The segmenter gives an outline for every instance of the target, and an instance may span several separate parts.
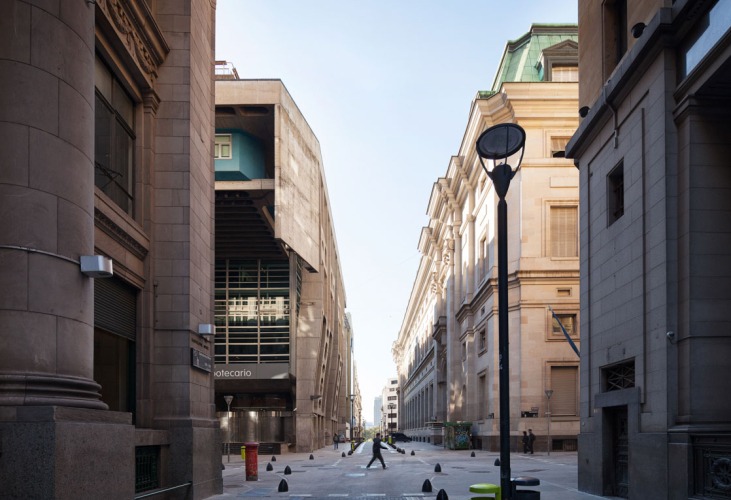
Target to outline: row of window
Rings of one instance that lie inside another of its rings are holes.
[[[579,366],[568,366],[559,365],[550,367],[548,386],[552,389],[548,391],[550,397],[546,396],[539,406],[532,406],[522,411],[523,415],[529,416],[574,417],[579,415]],[[486,374],[481,374],[478,380],[479,401],[490,401],[488,397],[488,379]],[[487,404],[480,404],[478,410],[477,420],[483,420],[496,414]]]
[[[290,353],[290,306],[289,267],[288,262],[268,262],[260,260],[230,260],[216,260],[215,273],[215,287],[214,314],[216,330],[215,349],[215,363],[222,364],[288,362]]]

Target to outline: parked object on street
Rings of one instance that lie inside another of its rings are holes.
[[[403,433],[399,432],[395,432],[391,434],[391,438],[392,437],[394,442],[400,442],[398,441],[405,442],[410,442],[413,440],[412,439]]]

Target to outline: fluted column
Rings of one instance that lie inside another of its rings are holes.
[[[4,3],[0,19],[0,112],[0,316],[0,406],[47,405],[107,409],[99,399],[99,387],[93,380],[93,280],[80,273],[79,256],[93,254],[94,209],[94,5],[84,1],[66,2],[55,10],[38,8],[27,2],[10,0]]]

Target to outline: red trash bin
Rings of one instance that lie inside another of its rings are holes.
[[[246,451],[245,461],[246,481],[258,481],[258,449],[259,443],[251,442],[244,443]]]

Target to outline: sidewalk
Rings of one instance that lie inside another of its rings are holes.
[[[394,498],[419,498],[430,499],[443,489],[450,500],[468,500],[473,496],[469,491],[469,485],[477,483],[500,484],[500,467],[493,465],[500,454],[494,452],[476,451],[473,458],[468,450],[455,451],[425,443],[396,443],[405,453],[382,450],[388,469],[384,470],[379,466],[364,469],[371,457],[372,442],[366,442],[351,455],[347,454],[350,445],[341,443],[337,451],[330,446],[308,453],[295,453],[273,456],[258,456],[258,481],[246,481],[244,465],[239,453],[223,456],[223,493],[208,498],[214,500],[250,497],[300,499],[366,498],[380,500]],[[540,485],[528,489],[541,492],[541,500],[585,500],[603,498],[577,491],[577,453],[554,452],[549,456],[544,454],[526,455],[515,453],[511,455],[511,477],[530,476],[540,480]],[[432,485],[432,491],[423,491],[426,479]],[[283,479],[287,488],[286,492],[278,492]],[[291,474],[284,474],[287,466],[291,468]],[[272,471],[266,471],[268,463],[272,465]],[[441,472],[436,472],[438,463]]]

